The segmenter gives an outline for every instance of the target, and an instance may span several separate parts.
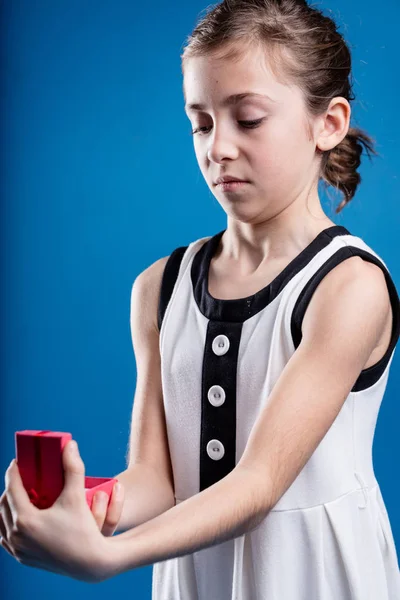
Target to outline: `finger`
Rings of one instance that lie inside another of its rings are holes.
[[[4,537],[7,538],[6,525],[5,526],[4,515],[5,510],[4,505],[4,501],[0,503],[0,536],[4,538]]]
[[[31,513],[34,508],[25,489],[19,471],[16,459],[13,459],[10,464],[6,472],[5,476],[6,490],[5,490],[11,513],[16,521],[17,515],[18,515]]]
[[[91,509],[97,525],[100,530],[102,529],[106,516],[107,511],[108,495],[104,492],[98,492],[94,495]]]
[[[17,558],[15,554],[15,552],[5,539],[2,536],[0,539],[0,544],[13,558]]]
[[[78,447],[74,440],[70,440],[66,446],[64,447],[62,456],[64,471],[64,479],[65,481],[63,490],[60,496],[61,501],[65,499],[72,501],[79,499],[83,502],[85,501],[85,465],[80,455]]]
[[[119,491],[116,485],[114,485],[112,492],[110,503],[108,509],[103,527],[101,531],[104,536],[111,536],[115,531],[120,520],[122,512],[124,501],[124,489],[123,485],[119,482]]]
[[[7,534],[6,529],[1,511],[0,512],[0,537],[5,538],[7,538]]]
[[[2,538],[5,538],[8,542],[13,526],[13,516],[10,509],[8,501],[6,495],[2,501],[0,505],[0,529]]]

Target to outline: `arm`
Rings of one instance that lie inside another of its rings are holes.
[[[325,277],[311,299],[304,322],[302,342],[285,367],[253,427],[242,457],[232,472],[222,480],[137,528],[110,539],[110,548],[108,568],[115,574],[163,560],[183,555],[236,537],[257,526],[295,479],[331,426],[380,337],[390,305],[386,287],[380,270],[353,256],[339,265]]]
[[[162,514],[132,530],[126,532],[109,540],[115,544],[113,551],[113,575],[135,568],[178,556],[185,555],[239,536],[255,528],[268,513],[265,488],[252,470],[244,466],[237,466],[231,473],[210,487],[173,507]]]
[[[157,472],[148,467],[144,464],[136,464],[115,476],[124,485],[124,502],[121,516],[114,534],[118,534],[125,531],[133,528],[157,516],[175,505],[175,499],[172,487],[161,479]]]
[[[137,379],[131,419],[131,429],[126,470],[115,476],[123,484],[125,494],[121,517],[114,533],[133,528],[169,509],[175,505],[174,487],[163,405],[157,312],[161,279],[168,257],[162,257],[139,274],[132,287],[130,313],[130,322],[132,342],[136,363]]]

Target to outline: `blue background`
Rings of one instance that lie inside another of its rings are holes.
[[[78,442],[88,476],[113,476],[125,468],[136,370],[129,325],[130,295],[134,278],[155,260],[200,237],[212,235],[226,226],[226,216],[204,181],[195,159],[189,122],[184,112],[180,60],[184,42],[207,3],[181,0],[140,4],[131,1],[47,0],[15,0],[1,2],[2,83],[1,140],[1,261],[3,282],[1,320],[2,378],[0,469],[3,474],[14,456],[14,431],[25,429],[68,430]],[[385,261],[400,291],[400,274],[398,236],[400,228],[398,81],[393,75],[398,69],[399,0],[387,0],[383,13],[364,0],[329,0],[317,3],[320,8],[330,9],[352,50],[355,100],[351,121],[374,136],[380,156],[370,162],[365,154],[360,171],[363,180],[352,203],[336,216],[332,208],[341,198],[331,189],[332,203],[321,188],[321,200],[329,217],[366,241]],[[145,599],[151,596],[151,565],[129,572],[89,589],[88,584],[24,566],[2,551],[0,557],[2,596],[5,600],[24,599],[34,591],[44,600],[56,597],[108,598],[110,593]],[[391,522],[396,544],[400,548],[400,515],[398,493],[400,354],[395,355],[375,434],[374,463]]]

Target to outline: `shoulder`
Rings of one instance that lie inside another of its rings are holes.
[[[131,293],[131,323],[133,318],[145,319],[158,333],[157,311],[163,273],[169,256],[166,256],[158,259],[137,275],[133,283]]]
[[[158,280],[160,280],[164,271],[165,266],[170,256],[166,256],[156,260],[156,261],[152,263],[146,268],[137,276],[135,281],[145,282],[149,285],[157,285]]]
[[[317,287],[316,295],[332,296],[339,291],[350,290],[350,294],[361,297],[367,290],[377,301],[386,299],[389,300],[389,297],[384,272],[379,266],[364,259],[359,256],[353,256],[344,260],[328,272]]]
[[[131,299],[131,315],[137,315],[147,320],[151,319],[151,325],[159,334],[158,319],[158,313],[161,289],[164,273],[166,276],[166,293],[168,295],[171,282],[174,282],[184,254],[189,246],[186,245],[175,248],[171,254],[160,258],[155,261],[137,275],[132,286]],[[195,240],[191,245],[196,244]]]
[[[383,270],[377,265],[365,260],[358,256],[354,256],[343,261],[332,269],[321,281],[314,292],[306,311],[302,326],[302,342],[306,343],[319,341],[323,343],[336,339],[338,343],[347,339],[347,343],[364,344],[364,350],[367,354],[373,350],[378,343],[384,329],[391,307],[390,298]]]

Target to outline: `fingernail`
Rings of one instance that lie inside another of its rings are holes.
[[[78,453],[78,449],[77,442],[73,440],[74,441],[70,441],[69,445],[69,449],[71,453],[76,454]]]
[[[115,485],[115,492],[116,496],[119,496],[121,492],[121,484],[117,483]]]

